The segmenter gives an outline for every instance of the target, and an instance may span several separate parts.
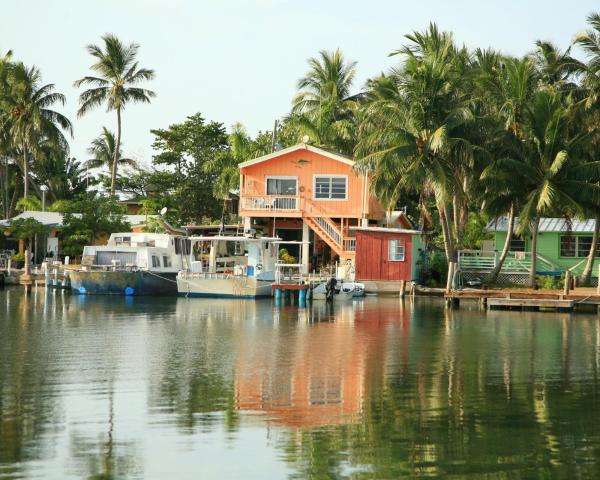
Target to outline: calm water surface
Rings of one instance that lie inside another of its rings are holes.
[[[276,308],[268,301],[83,297],[37,291],[27,297],[18,289],[0,290],[0,478],[188,479],[369,478],[430,477],[488,479],[557,478],[600,478],[600,321],[596,316],[500,312],[486,313],[475,308],[445,313],[439,302],[423,299],[401,304],[399,300],[368,298],[350,305]]]

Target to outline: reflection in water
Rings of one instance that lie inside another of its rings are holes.
[[[0,292],[0,478],[282,478],[394,478],[402,476],[468,476],[472,478],[595,477],[600,473],[600,418],[597,414],[600,355],[600,320],[595,316],[557,314],[486,312],[476,308],[445,311],[437,301],[368,298],[351,304],[334,306],[317,303],[303,310],[287,305],[275,308],[271,302],[73,296],[36,289],[28,298],[17,289]]]

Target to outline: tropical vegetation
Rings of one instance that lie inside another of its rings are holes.
[[[447,262],[456,261],[459,249],[479,247],[486,234],[483,227],[489,219],[506,215],[510,231],[491,279],[497,277],[509,250],[512,235],[533,236],[530,284],[536,282],[536,234],[541,216],[600,218],[600,14],[590,14],[587,29],[573,38],[572,44],[563,49],[545,39],[537,41],[528,55],[516,58],[492,49],[470,49],[457,43],[452,33],[432,24],[423,31],[412,32],[388,54],[397,62],[393,67],[367,80],[362,87],[356,83],[358,65],[339,51],[322,51],[308,61],[307,72],[299,79],[289,114],[275,122],[275,128],[250,135],[240,123],[230,127],[196,113],[177,123],[153,129],[152,162],[129,158],[123,151],[121,124],[124,107],[134,103],[149,103],[155,94],[142,86],[154,78],[154,71],[138,65],[139,44],[123,42],[113,34],[104,35],[100,45],[89,45],[86,50],[93,57],[92,74],[76,81],[74,85],[88,88],[80,94],[79,117],[101,105],[116,116],[116,132],[104,127],[100,136],[92,140],[85,163],[69,157],[68,135],[73,131],[70,122],[54,108],[66,100],[51,84],[43,84],[39,70],[14,60],[11,51],[0,56],[0,202],[5,218],[16,212],[19,198],[40,197],[39,185],[47,185],[49,202],[68,202],[83,195],[98,199],[103,191],[140,200],[146,213],[166,212],[166,219],[176,224],[225,221],[230,200],[239,186],[238,163],[302,141],[356,157],[358,169],[370,176],[372,191],[389,210],[406,205],[409,215],[430,233],[430,247],[443,251]],[[598,221],[582,278],[589,282],[597,256],[600,226]]]

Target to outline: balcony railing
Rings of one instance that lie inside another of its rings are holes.
[[[251,196],[247,196],[243,195],[241,199],[242,203],[242,210],[270,211],[295,212],[300,210],[300,206],[299,197],[288,195],[273,195]]]

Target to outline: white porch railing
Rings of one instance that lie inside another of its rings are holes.
[[[458,263],[462,271],[483,272],[489,272],[496,266],[500,255],[498,252],[484,252],[477,250],[460,250],[458,253]],[[506,257],[502,268],[502,272],[513,273],[525,273],[529,271],[532,257],[531,252],[509,252]],[[563,270],[562,268],[544,257],[538,254],[536,268],[537,272],[554,272]]]
[[[241,198],[242,204],[242,209],[246,210],[267,211],[300,211],[300,206],[299,197],[295,196],[275,195],[247,196],[243,194]]]
[[[356,251],[356,239],[354,238],[345,238],[343,241],[344,250],[347,251]]]

